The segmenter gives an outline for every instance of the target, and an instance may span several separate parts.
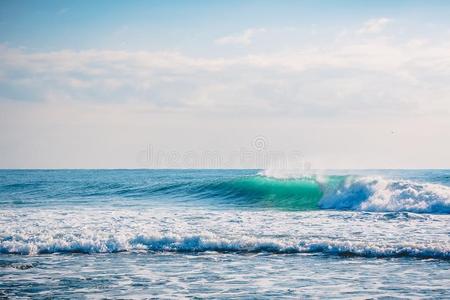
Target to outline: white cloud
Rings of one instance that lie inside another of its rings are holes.
[[[382,32],[387,26],[389,24],[393,21],[392,20],[388,18],[382,17],[383,18],[371,19],[364,23],[362,27],[357,31],[357,33],[362,34],[373,34]]]
[[[215,43],[219,45],[242,45],[247,46],[251,44],[253,39],[257,34],[266,32],[266,29],[262,28],[250,28],[248,29],[247,29],[241,33],[235,35],[231,35],[222,37],[215,40]]]
[[[185,151],[195,149],[208,150],[227,149],[234,152],[236,146],[247,145],[256,134],[267,136],[271,144],[283,149],[300,149],[315,167],[448,167],[450,103],[450,41],[412,38],[408,40],[348,34],[342,39],[327,39],[327,45],[311,42],[275,51],[256,51],[248,54],[223,57],[196,57],[177,52],[123,51],[109,51],[105,50],[36,52],[0,46],[0,129],[0,167],[143,167],[135,163],[136,155],[149,144]]]
[[[450,43],[419,43],[415,40],[403,43],[396,43],[391,40],[358,38],[351,40],[337,41],[326,47],[304,47],[278,52],[260,53],[224,58],[202,58],[187,56],[177,52],[136,52],[93,50],[85,51],[63,51],[34,53],[6,47],[0,48],[0,98],[27,101],[53,101],[57,98],[88,102],[128,102],[139,103],[153,111],[179,111],[228,113],[273,114],[302,115],[307,117],[352,115],[448,113],[450,97]]]

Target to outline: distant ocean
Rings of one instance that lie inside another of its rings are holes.
[[[0,170],[0,298],[169,298],[244,298],[248,299],[313,298],[450,298],[450,170],[342,170],[305,173],[275,170]]]

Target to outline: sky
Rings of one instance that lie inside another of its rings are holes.
[[[450,1],[83,1],[43,1],[0,0],[0,168],[316,168],[320,169],[407,168],[450,168]]]

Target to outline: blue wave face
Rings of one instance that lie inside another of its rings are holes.
[[[141,205],[146,206],[178,204],[198,206],[202,205],[222,207],[243,207],[261,209],[296,210],[312,210],[329,209],[375,211],[405,211],[421,213],[450,213],[450,192],[448,172],[442,171],[398,171],[394,175],[392,171],[367,173],[346,172],[304,176],[273,176],[269,173],[250,170],[218,170],[214,171],[182,170],[69,170],[54,171],[44,170],[33,171],[2,170],[0,174],[2,181],[0,188],[0,205],[41,206],[75,204],[102,205]]]
[[[266,207],[289,210],[310,210],[319,209],[319,202],[323,195],[323,189],[320,183],[312,178],[292,180],[280,180],[256,175],[206,184],[198,187],[197,191],[202,197],[224,199],[242,205],[250,205],[258,207]]]

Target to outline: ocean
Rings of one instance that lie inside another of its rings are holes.
[[[241,298],[246,299],[352,298],[429,298],[450,299],[450,170],[336,170],[303,172],[283,170],[0,170],[0,298],[135,299],[172,299],[176,298],[215,299]]]

